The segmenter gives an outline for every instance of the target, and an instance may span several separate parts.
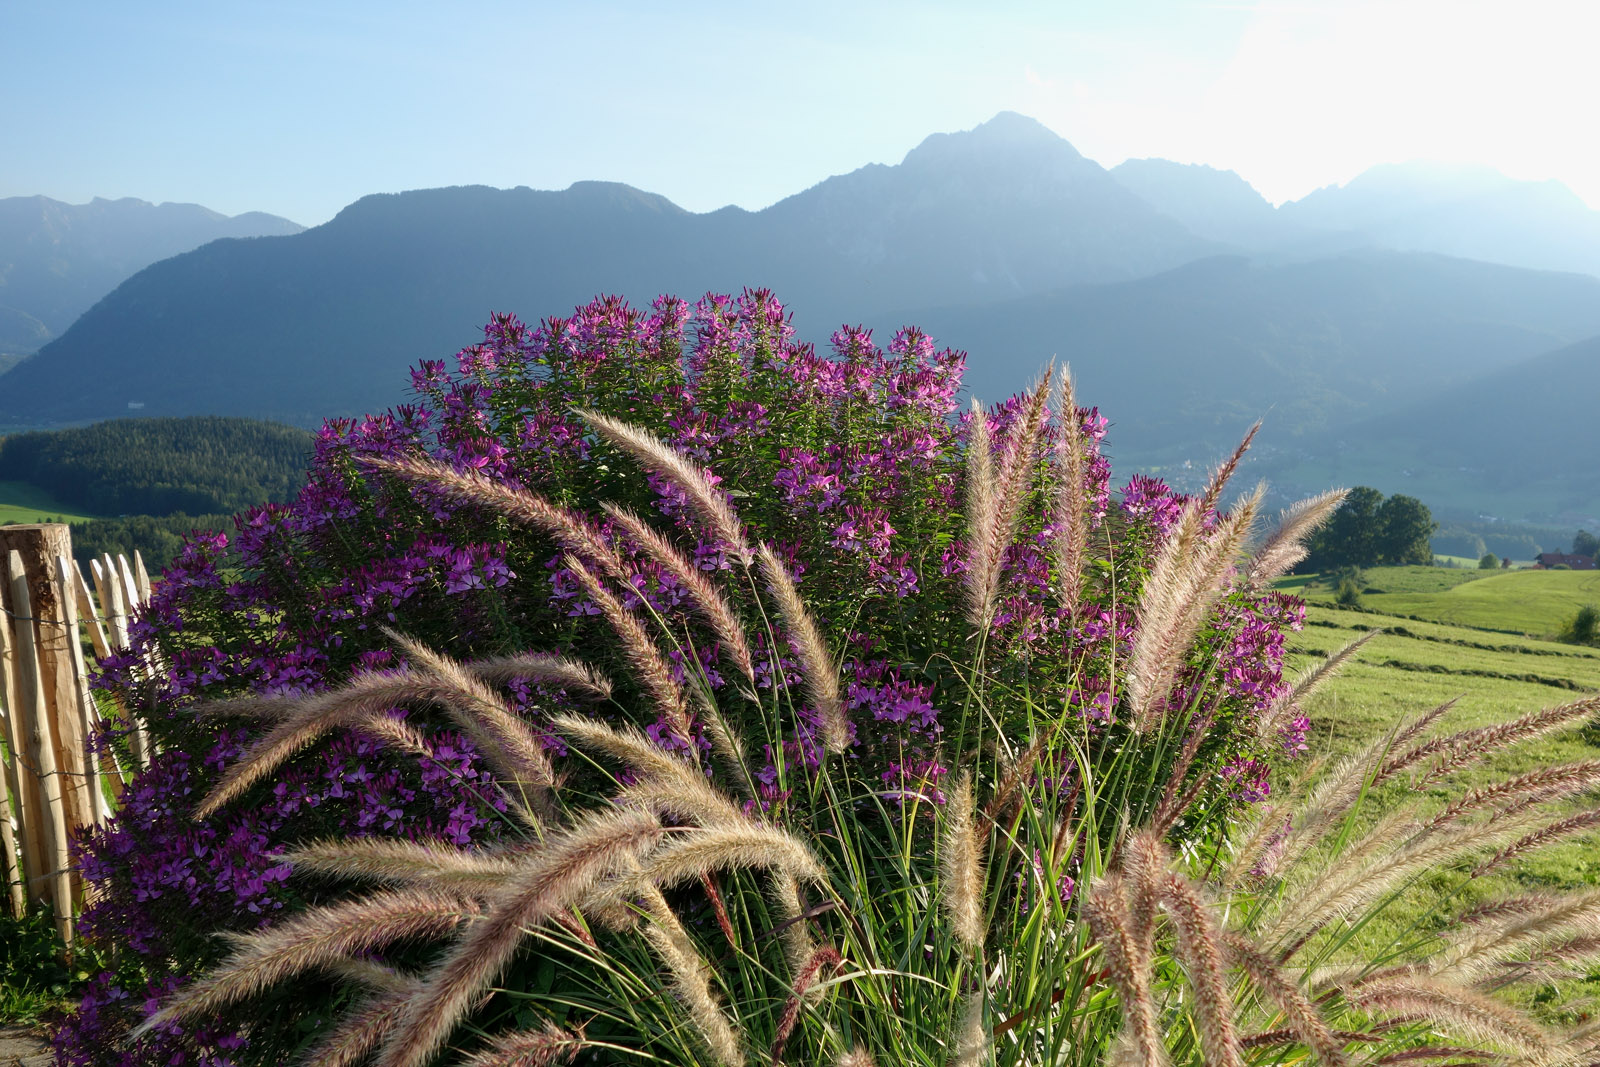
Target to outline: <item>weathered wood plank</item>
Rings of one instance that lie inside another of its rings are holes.
[[[63,786],[69,781],[58,771],[53,717],[47,704],[43,678],[36,655],[35,618],[29,579],[22,554],[13,548],[7,552],[6,565],[12,615],[15,628],[15,661],[19,664],[18,708],[28,716],[28,751],[44,793],[47,848],[43,864],[29,872],[29,888],[37,898],[51,900],[58,934],[71,951],[75,898],[69,848],[69,824]]]

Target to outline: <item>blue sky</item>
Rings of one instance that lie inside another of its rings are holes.
[[[1236,170],[1275,202],[1350,178],[1372,164],[1422,158],[1491,164],[1519,178],[1560,178],[1593,205],[1600,204],[1600,144],[1589,134],[1600,99],[1600,68],[1589,53],[1600,18],[1592,0],[1347,0],[1205,3],[1182,0],[1028,3],[408,3],[271,2],[141,3],[0,0],[0,196],[42,194],[78,203],[96,195],[197,202],[228,213],[262,209],[314,225],[365,193],[464,183],[561,188],[578,179],[622,180],[701,211],[732,203],[753,209],[868,162],[896,162],[928,133],[969,128],[1006,108],[1036,117],[1101,164],[1152,155]]]

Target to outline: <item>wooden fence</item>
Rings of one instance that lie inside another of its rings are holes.
[[[50,903],[62,941],[71,948],[74,918],[83,905],[84,886],[70,859],[69,842],[81,828],[103,824],[110,816],[129,770],[112,750],[93,743],[109,716],[126,733],[128,754],[136,766],[148,765],[151,748],[141,726],[115,704],[91,693],[85,645],[99,661],[129,646],[129,616],[150,598],[150,581],[141,557],[103,557],[92,562],[90,581],[72,558],[70,528],[62,524],[0,526],[0,810],[0,874],[11,913],[21,917],[31,900]]]

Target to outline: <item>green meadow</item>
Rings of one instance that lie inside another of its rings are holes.
[[[81,522],[98,517],[86,514],[57,500],[44,490],[27,483],[12,481],[0,481],[0,524],[15,523],[35,523],[49,521]]]
[[[1363,571],[1360,608],[1382,615],[1416,619],[1546,638],[1559,634],[1582,605],[1600,603],[1600,571],[1478,570],[1426,567],[1378,567]],[[1334,606],[1336,583],[1313,576],[1294,577],[1283,584],[1315,605]]]
[[[1342,671],[1310,699],[1305,710],[1314,725],[1309,741],[1313,760],[1324,765],[1364,748],[1401,722],[1446,702],[1455,702],[1435,730],[1447,732],[1490,724],[1600,692],[1600,650],[1482,628],[1549,634],[1557,633],[1581,603],[1600,601],[1600,574],[1589,572],[1500,572],[1413,567],[1367,570],[1365,588],[1384,590],[1362,594],[1362,611],[1334,606],[1329,584],[1298,576],[1279,583],[1308,598],[1307,626],[1290,637],[1287,667],[1304,669],[1372,629],[1381,629]],[[1474,899],[1538,888],[1559,890],[1600,884],[1600,857],[1591,833],[1532,856],[1520,870],[1476,879],[1470,892]],[[1466,789],[1544,766],[1600,758],[1600,724],[1504,751],[1469,772],[1454,787],[1429,789],[1438,804]],[[1450,913],[1443,899],[1445,878],[1425,878],[1413,890],[1417,915]],[[1600,993],[1600,981],[1591,976],[1561,981],[1547,991],[1552,1003]],[[1391,801],[1412,786],[1404,781],[1390,788]],[[1582,798],[1571,805],[1574,810],[1593,802]]]

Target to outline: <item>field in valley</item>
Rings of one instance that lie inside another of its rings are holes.
[[[76,509],[61,503],[43,490],[26,483],[11,481],[0,481],[0,524],[13,523],[39,523],[47,520],[77,522],[97,517],[83,514]]]
[[[1600,571],[1483,570],[1425,567],[1378,567],[1363,571],[1360,607],[1388,616],[1431,620],[1435,622],[1537,637],[1556,637],[1584,604],[1600,604]],[[1283,584],[1313,604],[1331,606],[1335,603],[1334,583],[1312,576],[1291,578]]]
[[[1386,592],[1364,594],[1362,612],[1338,608],[1327,585],[1295,577],[1282,583],[1309,598],[1305,630],[1290,637],[1291,665],[1302,669],[1375,627],[1384,630],[1358,652],[1355,659],[1309,701],[1311,759],[1327,762],[1355,752],[1399,723],[1447,701],[1456,702],[1436,730],[1451,731],[1485,725],[1600,693],[1600,649],[1520,635],[1557,633],[1580,604],[1600,601],[1600,574],[1593,572],[1485,572],[1416,567],[1369,570],[1366,585]],[[1472,898],[1511,892],[1600,885],[1600,853],[1592,833],[1536,854],[1512,873],[1496,873],[1471,883]],[[1453,786],[1429,788],[1433,804],[1494,780],[1545,766],[1600,758],[1600,725],[1592,725],[1505,751],[1458,777]],[[1600,971],[1550,988],[1552,1003],[1600,991]],[[1440,902],[1444,880],[1425,878],[1422,888]],[[1388,796],[1393,800],[1411,785],[1401,781]],[[1445,913],[1461,910],[1466,900],[1446,903]],[[1573,808],[1594,806],[1593,796],[1575,801]],[[1498,628],[1492,630],[1463,625],[1463,619]]]

